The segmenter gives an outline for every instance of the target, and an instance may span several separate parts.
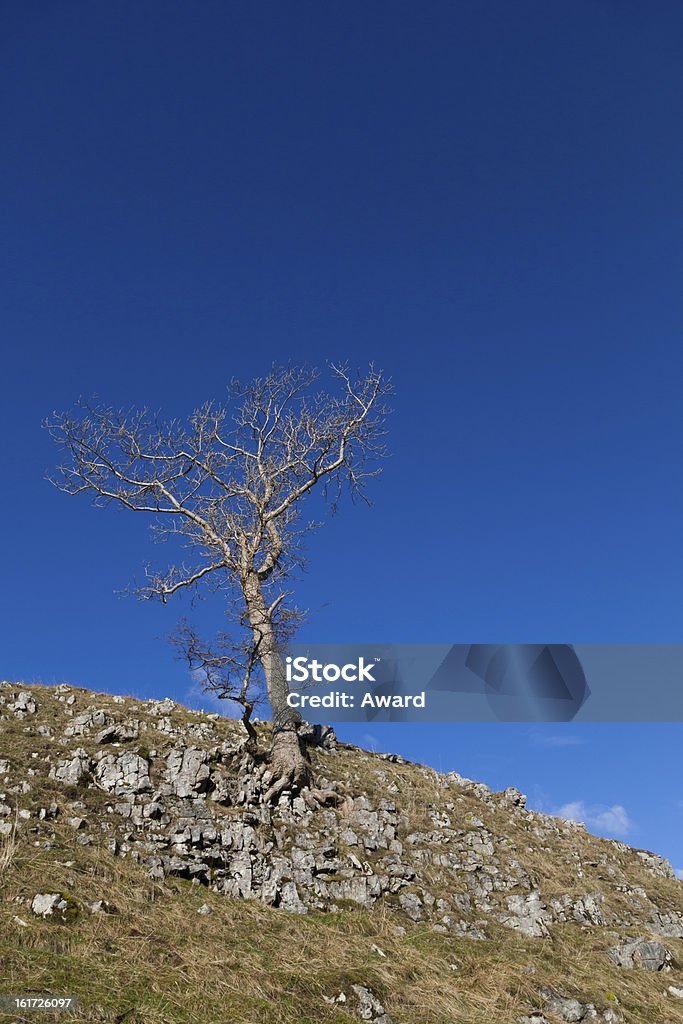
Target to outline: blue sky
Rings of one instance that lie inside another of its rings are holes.
[[[3,146],[2,264],[4,496],[0,508],[4,586],[1,673],[6,677],[193,700],[190,681],[163,639],[186,608],[179,602],[162,608],[115,596],[160,549],[151,549],[142,516],[98,512],[51,489],[43,477],[56,458],[40,419],[84,394],[184,415],[206,398],[221,398],[228,378],[261,374],[274,360],[378,362],[396,382],[390,461],[374,489],[372,510],[347,506],[313,540],[299,599],[314,611],[304,638],[340,642],[682,642],[681,345],[683,14],[679,4],[591,3],[244,3],[48,4],[28,1],[4,8],[0,63]],[[344,730],[346,737],[528,793],[533,806],[587,815],[595,829],[663,852],[683,869],[678,723],[655,726],[451,726]],[[208,624],[220,622],[220,610],[205,603],[195,611]]]

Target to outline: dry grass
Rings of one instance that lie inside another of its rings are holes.
[[[510,1024],[536,1004],[539,984],[591,999],[600,1007],[615,1003],[608,993],[615,992],[628,1021],[682,1021],[664,994],[666,979],[619,972],[593,951],[578,927],[566,927],[551,941],[522,940],[501,929],[490,941],[476,942],[434,934],[427,926],[412,927],[403,935],[395,934],[396,917],[387,911],[346,911],[336,915],[291,916],[254,903],[235,902],[182,882],[169,887],[153,884],[134,864],[118,861],[93,848],[68,848],[65,844],[56,859],[43,850],[21,847],[2,881],[0,944],[4,991],[24,992],[29,987],[79,995],[82,1009],[76,1021],[147,1024],[207,1024],[224,1020],[236,1024],[341,1024],[352,1019],[343,1005],[329,1006],[324,1000],[360,982],[376,991],[397,1024],[419,1021],[423,1024]],[[38,889],[70,894],[79,913],[69,923],[38,920],[21,908],[27,928],[14,922],[18,898],[29,900]],[[91,915],[86,902],[105,896],[115,910],[109,915]],[[204,917],[196,912],[205,901],[215,911]],[[387,955],[383,958],[373,950],[373,944]]]
[[[548,987],[599,1007],[616,1006],[628,1024],[683,1024],[683,1006],[665,993],[669,984],[683,985],[681,972],[658,976],[615,968],[604,953],[615,937],[600,928],[584,930],[576,923],[555,928],[552,939],[526,939],[490,921],[485,942],[435,933],[428,924],[415,926],[384,903],[369,911],[347,908],[336,914],[289,915],[254,902],[233,901],[187,882],[156,883],[134,861],[115,858],[98,845],[80,846],[62,814],[55,822],[51,849],[22,827],[1,841],[0,854],[0,992],[17,994],[33,989],[80,996],[81,1011],[69,1019],[85,1024],[347,1024],[356,1019],[349,1003],[330,1005],[325,1000],[359,983],[376,992],[395,1024],[514,1024],[537,1005],[539,988]],[[626,911],[628,903],[605,876],[601,860],[607,854],[625,867],[632,884],[642,884],[663,908],[682,907],[680,883],[651,877],[633,855],[620,854],[610,843],[577,833],[570,838],[588,869],[579,882],[566,861],[566,839],[551,835],[540,840],[527,825],[506,819],[504,836],[491,808],[430,770],[387,762],[347,747],[335,758],[317,757],[317,770],[350,792],[394,799],[405,817],[402,832],[433,829],[431,814],[449,804],[454,828],[467,828],[468,815],[480,817],[497,837],[496,857],[520,859],[546,895],[604,891],[611,910]],[[21,804],[35,810],[52,802],[84,801],[93,820],[107,798],[96,789],[74,788],[73,793],[46,777],[45,753],[55,758],[75,746],[90,746],[89,737],[79,738],[63,748],[56,738],[41,739],[27,732],[27,720],[6,722],[0,752],[18,769],[32,763],[38,772]],[[68,919],[40,920],[30,912],[30,903],[36,892],[60,892],[69,898]],[[119,716],[144,717],[134,699],[121,706],[87,691],[75,691],[74,714],[96,703]],[[60,733],[68,720],[62,707],[36,689],[43,721]],[[143,720],[139,744],[163,753],[172,742]],[[237,735],[234,722],[213,722],[214,743]],[[169,716],[178,724],[197,722],[201,718],[179,708]],[[107,899],[111,913],[90,914],[88,902]],[[679,963],[683,963],[683,941],[667,940]],[[196,913],[204,902],[214,911],[209,917]],[[30,1020],[56,1020],[36,1012]],[[0,1014],[0,1022],[18,1019]]]
[[[7,835],[0,837],[0,877],[8,869],[12,862],[16,851],[18,834],[17,830],[18,824],[18,809],[15,813],[15,818],[11,830]]]

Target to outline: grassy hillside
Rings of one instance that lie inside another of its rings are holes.
[[[170,874],[152,878],[145,860],[146,826],[131,828],[114,808],[116,800],[89,771],[73,785],[48,774],[78,748],[97,758],[105,747],[93,734],[65,735],[71,721],[96,707],[118,722],[135,721],[137,736],[114,747],[115,754],[131,749],[150,764],[154,786],[160,785],[169,752],[183,742],[213,750],[239,742],[236,723],[174,707],[167,713],[173,732],[165,732],[146,704],[76,689],[31,687],[37,710],[16,709],[16,697],[26,687],[4,686],[0,734],[0,818],[5,824],[0,849],[0,993],[74,995],[80,998],[80,1011],[59,1017],[32,1011],[0,1014],[1,1021],[62,1019],[131,1024],[314,1024],[349,1024],[362,1019],[407,1024],[510,1024],[526,1017],[530,1021],[683,1022],[683,1000],[668,991],[683,988],[683,938],[652,930],[652,907],[674,923],[683,912],[683,883],[668,876],[658,861],[539,815],[475,785],[342,745],[335,755],[312,751],[316,771],[348,798],[363,794],[374,807],[391,792],[400,809],[397,844],[419,851],[417,878],[397,893],[388,891],[367,907],[342,898],[324,910],[292,913],[257,898],[234,899],[197,880]],[[481,832],[494,837],[491,862],[511,884],[459,913],[472,924],[472,934],[454,934],[429,902],[429,894],[452,901],[467,893],[468,872],[452,870],[430,855],[439,814],[448,816],[450,844]],[[600,924],[553,912],[545,935],[527,936],[497,915],[510,893],[526,891],[517,878],[530,877],[548,907],[565,897],[601,895]],[[616,966],[606,951],[636,936],[661,941],[671,953],[670,970],[654,971]],[[307,827],[292,822],[285,806],[257,827],[273,829],[285,855],[297,834],[323,827],[315,816]],[[36,893],[60,895],[62,907],[42,919],[31,908]],[[246,808],[227,799],[211,805],[212,821],[236,820]],[[399,896],[415,890],[425,911],[411,917],[398,902]],[[377,1002],[369,1009],[353,986],[371,991]],[[335,811],[322,808],[320,819],[328,829]],[[350,856],[340,839],[337,859]],[[221,770],[228,774],[233,761],[226,758]]]

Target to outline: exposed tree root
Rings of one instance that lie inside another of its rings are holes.
[[[288,723],[275,730],[270,755],[257,771],[257,775],[268,788],[261,799],[267,804],[275,804],[282,793],[287,791],[293,794],[300,794],[311,809],[316,809],[322,806],[337,806],[345,799],[333,788],[320,788],[313,786],[312,770],[308,754],[298,735],[296,723]]]
[[[297,793],[310,786],[312,779],[310,762],[298,736],[296,723],[288,722],[276,729],[274,733],[270,754],[263,775],[263,781],[270,786],[262,798],[265,803],[274,803],[285,790]]]
[[[330,805],[337,806],[343,798],[334,789],[325,789],[312,787],[302,791],[301,795],[309,807],[314,810],[320,807]]]

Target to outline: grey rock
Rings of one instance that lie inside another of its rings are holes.
[[[101,729],[110,723],[110,716],[103,710],[90,710],[74,717],[65,730],[65,736],[71,736],[88,735],[94,728]]]
[[[500,793],[495,795],[500,803],[506,804],[510,806],[524,808],[526,805],[527,797],[517,789],[513,787],[509,787]]]
[[[104,899],[88,902],[87,907],[90,912],[94,914],[99,913],[108,913],[110,909],[109,904]]]
[[[138,739],[139,733],[137,728],[131,725],[115,724],[107,727],[102,730],[96,735],[95,740],[98,744],[113,743],[119,743]]]
[[[665,858],[647,851],[635,851],[637,856],[639,857],[648,871],[655,876],[670,878],[675,878],[675,872],[670,862]]]
[[[235,801],[234,787],[231,780],[227,778],[222,772],[212,771],[209,777],[210,781],[209,786],[211,793],[210,799],[214,802],[226,806],[231,806]]]
[[[354,876],[347,880],[325,883],[324,891],[332,900],[349,900],[365,907],[370,907],[382,896],[382,886],[378,876],[372,875]],[[321,883],[317,884],[322,888]]]
[[[626,969],[639,968],[649,972],[657,972],[670,969],[673,959],[671,952],[660,942],[656,940],[650,940],[641,937],[628,942],[621,946],[608,950],[609,959],[618,966]]]
[[[120,795],[129,795],[149,791],[152,787],[149,775],[149,765],[146,759],[131,752],[126,752],[116,757],[112,755],[105,755],[98,763],[95,770],[95,780],[100,789]]]
[[[91,766],[91,759],[85,750],[79,747],[73,754],[71,758],[58,761],[57,765],[51,768],[49,772],[49,776],[67,785],[77,785],[89,771]]]
[[[542,994],[548,1012],[557,1015],[562,1020],[572,1024],[583,1021],[588,1010],[588,1005],[582,1003],[577,999],[565,997],[553,993],[545,989]]]
[[[157,821],[162,819],[165,812],[165,808],[162,802],[152,800],[142,806],[142,813],[143,819],[145,819]]]
[[[295,883],[290,881],[282,885],[279,896],[279,901],[278,905],[284,910],[291,913],[305,914],[309,911],[306,906],[301,900]]]
[[[564,922],[572,919],[582,924],[605,926],[606,922],[602,906],[605,898],[600,894],[588,894],[577,899],[568,894],[551,901],[551,906],[557,920]]]
[[[606,920],[604,914],[602,906],[605,898],[600,894],[588,894],[574,901],[571,906],[572,914],[575,920],[584,923],[588,923],[601,926],[606,924]]]
[[[509,913],[498,915],[501,922],[508,927],[530,937],[540,937],[548,935],[548,926],[552,920],[552,916],[548,911],[538,892],[533,892],[527,896],[518,895],[508,896],[506,900]]]
[[[66,910],[67,904],[61,895],[57,893],[35,894],[31,904],[31,909],[33,913],[44,918],[52,915],[56,912],[62,912]]]
[[[400,907],[406,915],[416,922],[422,921],[424,917],[424,911],[423,904],[419,897],[413,893],[404,893],[398,896],[398,902]]]
[[[147,709],[147,713],[154,716],[167,715],[177,707],[176,703],[169,698],[165,698],[160,701],[153,701]]]
[[[683,938],[683,916],[674,911],[667,913],[656,912],[653,916],[653,920],[651,926],[652,931],[663,937]]]
[[[58,805],[56,803],[52,803],[46,808],[41,808],[39,812],[39,819],[44,820],[50,820],[56,818],[60,813]]]
[[[356,1006],[357,1014],[362,1021],[367,1021],[371,1024],[391,1024],[391,1019],[385,1011],[383,1006],[370,989],[360,985],[352,985],[351,987],[356,999]]]
[[[210,786],[210,773],[208,763],[208,752],[195,747],[174,749],[169,754],[167,760],[167,777],[178,797],[191,797],[207,791]]]
[[[475,940],[482,940],[486,939],[486,934],[479,928],[464,919],[457,920],[451,915],[443,915],[442,920],[444,927],[444,931],[460,936]]]
[[[38,705],[32,694],[27,691],[20,691],[16,697],[14,703],[8,705],[9,709],[14,711],[16,715],[22,717],[27,714],[32,715],[36,713],[38,709]]]
[[[336,751],[337,743],[336,735],[333,728],[328,725],[313,725],[304,721],[299,727],[297,731],[302,742],[307,745],[322,749],[327,752],[331,752]]]

